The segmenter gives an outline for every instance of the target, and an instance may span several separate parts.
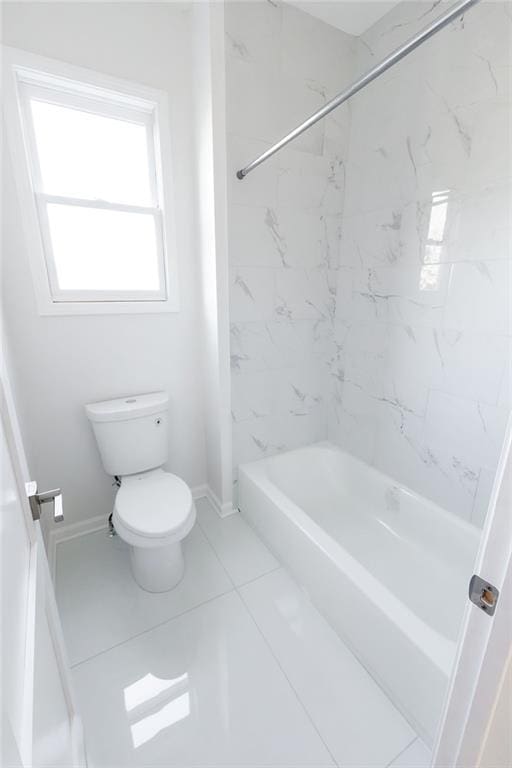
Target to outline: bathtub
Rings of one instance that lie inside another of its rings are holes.
[[[313,602],[425,741],[432,744],[454,658],[458,634],[479,539],[479,530],[329,443],[320,443],[240,466],[239,479],[239,506],[242,514],[307,591]]]

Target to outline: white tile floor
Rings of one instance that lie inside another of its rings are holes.
[[[185,543],[186,574],[181,584],[171,593],[155,596],[140,590],[131,577],[127,550],[122,541],[98,532],[58,545],[57,594],[66,641],[72,661],[91,768],[110,768],[166,766],[178,768],[290,768],[338,766],[345,768],[428,768],[429,754],[414,732],[244,520],[238,514],[221,521],[205,499],[198,502],[198,524]]]

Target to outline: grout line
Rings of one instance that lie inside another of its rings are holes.
[[[174,616],[170,617],[127,638],[86,658],[70,665],[70,669],[75,669],[81,665],[90,661],[105,653],[106,653],[144,635],[198,609],[216,600],[237,591],[236,588],[230,588],[200,603],[182,611]]]
[[[279,561],[277,565],[269,570],[264,572],[257,576],[241,583],[237,585],[235,583],[235,589],[237,590],[243,588],[256,582],[268,575],[277,571],[285,568]]]
[[[196,519],[200,529],[207,542],[215,557],[218,562],[232,585],[233,588],[236,592],[236,586],[231,576],[227,570],[217,551],[210,540],[206,531],[203,527],[200,520],[199,515],[197,515]],[[212,507],[211,502],[208,502]]]
[[[395,755],[392,759],[385,767],[386,768],[392,768],[393,763],[405,752],[417,741],[420,739],[417,735],[413,740],[402,749],[399,753]]]
[[[277,567],[243,584],[237,586],[232,580],[215,548],[208,538],[208,536],[201,523],[198,515],[197,519],[200,527],[208,541],[219,562],[233,584],[236,593],[245,611],[268,649],[299,704],[327,752],[330,756],[335,768],[341,768],[319,732],[317,727],[301,698],[282,667],[272,647],[259,626],[242,595],[240,589],[259,580],[283,567],[279,560],[275,558],[278,563]]]
[[[71,664],[69,668],[73,669],[96,658],[102,654],[119,647],[128,642],[148,633],[155,629],[159,628],[172,621],[223,596],[231,593],[237,591],[237,587],[216,550],[197,516],[197,522],[202,534],[212,553],[222,569],[231,584],[231,588],[222,592],[179,613],[126,638],[121,641],[79,661]],[[275,568],[241,585],[249,584],[278,569],[282,567],[279,563]],[[90,533],[98,533],[98,531],[93,531]]]
[[[267,571],[266,571],[250,579],[239,584],[236,584],[226,567],[220,555],[217,551],[215,546],[210,539],[206,530],[201,523],[198,515],[197,521],[204,535],[211,547],[218,561],[232,584],[236,591],[239,587],[243,587],[256,581],[265,576],[278,570],[283,567],[283,566],[268,549],[268,548],[258,535],[260,541],[275,559],[278,564]],[[247,524],[251,531],[257,535],[249,524]]]
[[[323,738],[309,712],[296,689],[289,678],[276,655],[272,646],[263,632],[249,608],[239,589],[235,589],[247,613],[262,639],[269,650],[277,665],[288,684],[295,697],[318,736],[321,742],[332,759],[333,765],[337,768],[341,768],[340,764],[336,760],[331,750]]]
[[[283,668],[270,643],[257,622],[241,592],[243,588],[281,569],[287,571],[286,567],[276,558],[277,566],[244,583],[238,585],[234,582],[223,561],[209,537],[198,516],[197,521],[201,532],[212,553],[226,575],[232,587],[175,615],[124,639],[117,643],[71,665],[71,669],[75,669],[105,653],[143,636],[171,622],[229,594],[236,593],[244,609],[264,642],[303,711],[336,767],[340,768],[339,764],[321,735],[305,704]],[[411,742],[406,745],[384,768],[390,768],[395,760],[413,744],[420,736],[415,735]],[[352,651],[350,647],[346,646],[356,660],[370,676],[376,682],[371,674]],[[254,531],[255,535],[261,537]],[[344,640],[340,638],[345,646]],[[253,527],[249,526],[252,532]],[[377,684],[382,691],[381,686]]]

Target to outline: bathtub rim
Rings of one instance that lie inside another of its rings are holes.
[[[458,639],[451,639],[431,626],[377,578],[312,517],[275,485],[267,473],[268,464],[285,453],[242,464],[239,468],[240,479],[247,478],[309,539],[313,546],[319,548],[335,567],[345,572],[375,608],[389,617],[412,643],[447,677],[451,675]],[[288,456],[319,448],[331,450],[347,456],[378,475],[388,485],[395,485],[419,501],[435,507],[442,516],[449,516],[449,522],[459,524],[468,535],[478,537],[478,530],[474,525],[456,517],[446,510],[390,478],[383,473],[344,451],[330,441],[322,441],[304,447],[285,452]],[[240,484],[239,506],[243,508],[243,480]],[[475,555],[477,545],[475,541]]]

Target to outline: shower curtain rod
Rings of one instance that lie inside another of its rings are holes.
[[[346,89],[329,101],[321,108],[270,148],[264,152],[243,168],[237,171],[236,175],[238,179],[242,180],[253,170],[293,140],[374,80],[418,47],[424,42],[480,1],[478,0],[462,0],[437,19],[395,50]]]

